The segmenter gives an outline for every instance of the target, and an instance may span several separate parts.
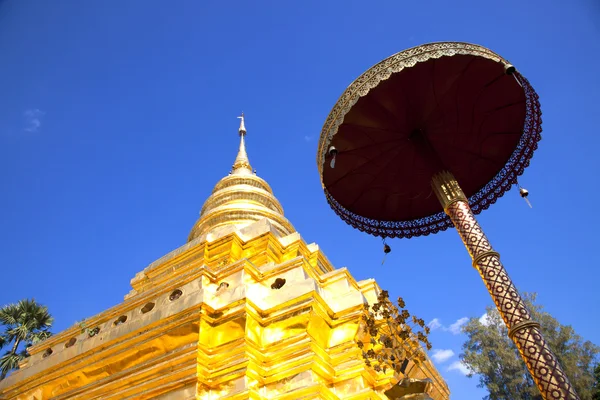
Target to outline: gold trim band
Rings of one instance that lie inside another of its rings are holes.
[[[509,329],[508,333],[509,339],[514,340],[513,336],[520,330],[524,328],[531,327],[533,327],[540,328],[540,324],[534,321],[529,320],[525,320],[518,323]]]
[[[453,175],[447,171],[443,171],[436,174],[432,177],[431,184],[433,191],[440,202],[445,212],[448,213],[448,210],[451,205],[459,201],[465,201],[468,205],[468,201]]]
[[[490,256],[496,256],[499,258],[500,258],[500,254],[498,252],[491,250],[490,251],[486,251],[481,253],[475,257],[473,258],[473,262],[472,264],[474,268],[477,268],[478,263],[484,258]]]
[[[464,196],[462,197],[458,197],[451,200],[446,204],[444,208],[444,212],[449,215],[449,211],[448,211],[451,206],[458,202],[464,202],[468,204],[468,200]]]

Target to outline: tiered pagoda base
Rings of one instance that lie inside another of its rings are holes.
[[[117,400],[132,399],[329,399],[387,399],[384,393],[390,386],[391,375],[378,375],[366,368],[355,342],[364,300],[374,301],[379,290],[374,280],[356,282],[345,268],[334,270],[316,244],[307,245],[297,233],[282,236],[266,218],[239,230],[231,225],[197,238],[153,263],[132,280],[133,289],[122,303],[60,333],[37,346],[29,349],[31,356],[22,367],[0,383],[0,400],[87,399]],[[414,378],[430,378],[429,395],[436,400],[449,399],[448,387],[428,359],[423,365],[409,364],[405,375]]]

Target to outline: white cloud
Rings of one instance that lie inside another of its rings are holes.
[[[432,351],[432,355],[431,356],[434,360],[434,361],[438,363],[442,363],[446,361],[456,354],[450,349],[437,349]]]
[[[468,319],[467,317],[464,317],[459,319],[448,327],[447,330],[451,332],[452,334],[456,335],[461,333],[461,329],[463,325],[467,323]]]
[[[459,361],[456,361],[451,364],[450,365],[447,370],[449,371],[453,371],[454,370],[458,371],[464,375],[466,375],[470,374],[470,370],[469,369],[463,362]]]
[[[432,331],[440,328],[444,331],[450,332],[455,335],[461,334],[462,330],[462,326],[468,322],[469,318],[465,317],[462,317],[449,326],[446,326],[441,323],[440,319],[436,318],[430,321],[427,325]]]
[[[492,322],[489,316],[486,311],[479,319],[479,321],[482,325],[486,326],[489,326]]]
[[[432,331],[441,327],[442,327],[442,325],[438,318],[434,318],[434,319],[427,324],[427,325]]]
[[[306,135],[305,137],[304,135],[304,139],[307,143],[308,142],[312,141],[313,137],[314,136],[310,136]]]
[[[45,114],[44,112],[38,109],[29,109],[24,112],[25,121],[26,125],[24,129],[27,132],[37,132],[41,126],[41,122],[42,118]]]

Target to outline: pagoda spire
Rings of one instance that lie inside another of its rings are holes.
[[[266,218],[274,229],[283,235],[288,235],[296,231],[289,221],[285,218],[283,209],[266,181],[256,175],[251,167],[245,147],[245,141],[246,131],[244,114],[241,114],[239,130],[240,142],[239,149],[230,173],[219,181],[215,186],[210,196],[205,202],[200,212],[200,217],[196,222],[188,238],[188,242],[227,226],[232,226],[239,229]]]
[[[240,139],[240,143],[238,153],[232,167],[232,174],[248,173],[252,173],[252,168],[249,161],[245,146],[245,142],[246,130],[245,126],[244,113],[239,117],[240,121],[239,133]]]

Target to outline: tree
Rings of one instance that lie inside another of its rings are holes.
[[[597,364],[594,370],[595,382],[593,390],[593,395],[592,399],[595,400],[600,400],[600,363],[598,364]]]
[[[490,394],[483,399],[490,400],[510,400],[514,399],[531,400],[541,400],[542,398],[515,345],[508,337],[508,331],[496,307],[487,307],[487,311],[483,318],[472,318],[463,329],[469,339],[462,345],[464,353],[459,356],[471,372],[468,376],[479,375],[479,387],[485,387]],[[523,297],[534,321],[540,323],[541,329],[548,343],[570,380],[581,400],[592,400],[594,384],[596,380],[594,376],[594,369],[600,348],[589,341],[585,341],[569,326],[562,325],[539,305],[535,304],[536,294],[525,293]]]
[[[51,336],[50,328],[54,319],[49,313],[46,306],[41,305],[34,300],[24,299],[15,304],[10,304],[0,308],[0,322],[3,326],[4,330],[0,335],[0,348],[7,346],[11,348],[0,357],[0,380],[4,379],[8,373],[12,370],[18,369],[18,365],[20,361],[28,356],[26,348],[41,341],[46,339]]]

